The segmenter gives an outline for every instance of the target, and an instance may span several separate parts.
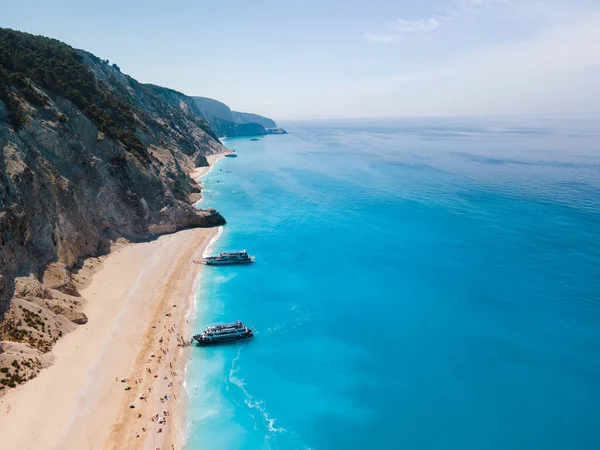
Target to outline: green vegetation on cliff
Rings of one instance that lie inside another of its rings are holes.
[[[82,62],[83,58],[71,47],[57,40],[6,29],[0,29],[0,97],[6,104],[9,110],[9,119],[15,130],[21,128],[27,119],[27,114],[21,107],[14,94],[17,90],[28,102],[41,107],[47,102],[44,94],[36,90],[29,80],[49,93],[53,93],[68,99],[88,117],[108,137],[119,140],[133,153],[143,158],[147,158],[147,151],[135,134],[135,120],[133,108],[120,98],[103,89],[102,82],[96,80],[89,67]]]

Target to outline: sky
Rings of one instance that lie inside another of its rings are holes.
[[[208,96],[225,102],[234,110],[263,114],[279,120],[291,119],[373,117],[410,117],[459,115],[576,113],[600,112],[600,0],[308,0],[287,2],[267,0],[168,0],[106,0],[99,2],[76,0],[0,0],[0,26],[52,37],[118,64],[122,71],[143,82],[169,87],[190,95]]]

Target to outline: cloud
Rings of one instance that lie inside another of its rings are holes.
[[[490,46],[484,49],[463,54],[453,59],[443,61],[428,70],[372,79],[345,90],[356,93],[355,105],[349,97],[343,99],[347,102],[346,111],[358,110],[362,116],[374,115],[402,116],[469,114],[558,113],[576,112],[581,113],[598,112],[600,103],[600,11],[545,27],[534,36],[524,41]]]
[[[390,44],[400,39],[399,33],[405,34],[412,33],[434,31],[444,22],[450,21],[458,17],[470,15],[478,15],[494,8],[497,4],[506,3],[510,0],[458,0],[450,5],[439,8],[440,14],[435,14],[428,18],[411,20],[402,19],[398,19],[392,24],[387,27],[388,33],[364,33],[362,37],[369,41],[379,43]]]
[[[364,33],[363,38],[368,41],[376,43],[389,44],[393,43],[400,39],[400,34],[405,34],[421,32],[433,31],[440,25],[441,21],[447,19],[446,17],[438,16],[433,16],[427,19],[408,20],[398,19],[388,28],[391,33]]]
[[[367,40],[372,42],[383,43],[391,43],[397,40],[399,36],[395,35],[388,35],[367,33],[363,33],[363,38]]]
[[[393,27],[394,30],[405,33],[409,33],[423,31],[429,31],[433,30],[438,27],[440,23],[440,19],[434,16],[428,19],[412,20],[408,20],[398,19]]]

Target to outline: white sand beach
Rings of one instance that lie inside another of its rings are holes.
[[[125,245],[107,256],[88,287],[83,290],[89,322],[61,339],[54,348],[55,362],[35,379],[5,396],[0,403],[0,422],[3,432],[2,449],[64,449],[153,448],[170,449],[177,443],[182,403],[180,392],[185,358],[181,356],[186,350],[177,346],[177,334],[185,333],[185,315],[193,294],[194,281],[201,267],[192,261],[201,257],[206,245],[217,232],[217,228],[186,230],[148,242]],[[150,419],[155,414],[163,415],[167,411],[166,426]],[[129,382],[116,381],[125,377]],[[139,400],[142,393],[147,400]],[[159,400],[166,395],[170,400]]]
[[[88,322],[59,340],[53,349],[54,363],[35,378],[0,398],[0,426],[3,431],[0,448],[4,450],[49,449],[170,449],[183,447],[183,429],[185,421],[185,394],[182,387],[188,348],[179,346],[181,339],[190,340],[192,331],[186,322],[186,316],[193,301],[197,286],[195,282],[202,267],[193,261],[200,259],[211,239],[217,235],[218,228],[184,230],[143,243],[117,242],[107,257],[88,259],[77,277],[86,284],[79,286]],[[207,156],[210,166],[198,168],[190,174],[195,180],[207,174],[218,159],[224,157],[223,153]]]

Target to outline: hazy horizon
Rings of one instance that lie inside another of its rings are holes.
[[[591,0],[561,1],[469,0],[426,0],[417,4],[376,0],[366,3],[357,0],[287,4],[268,1],[200,5],[188,0],[169,5],[156,1],[122,3],[110,0],[95,8],[72,0],[50,3],[33,0],[25,4],[4,8],[0,26],[55,38],[108,60],[139,81],[164,86],[192,95],[216,98],[238,111],[252,112],[283,120],[426,117],[500,115],[582,114],[599,112],[600,99],[600,4]]]

